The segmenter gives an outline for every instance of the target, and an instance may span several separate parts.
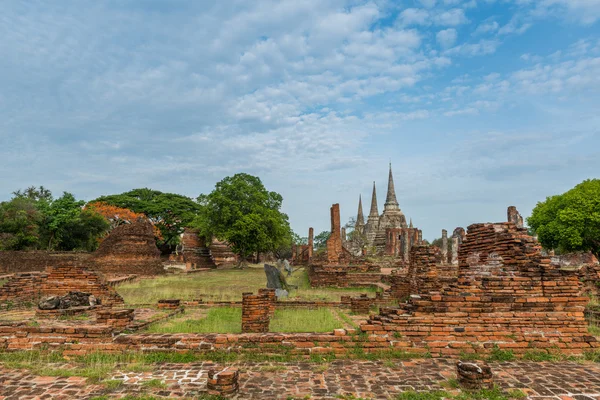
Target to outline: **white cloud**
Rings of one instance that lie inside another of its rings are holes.
[[[433,17],[434,22],[438,25],[447,26],[456,26],[470,22],[465,15],[463,9],[455,8],[447,11],[442,12],[438,14]]]
[[[492,33],[498,30],[499,26],[499,24],[495,21],[491,21],[480,24],[473,33],[473,35],[480,35],[490,33]]]
[[[439,44],[445,49],[450,47],[453,46],[457,39],[457,31],[452,28],[440,31],[436,34],[436,39]]]
[[[424,7],[429,8],[433,8],[436,4],[436,0],[418,0]]]
[[[409,8],[401,12],[398,17],[398,21],[403,25],[424,25],[428,24],[429,20],[429,12],[423,9]]]

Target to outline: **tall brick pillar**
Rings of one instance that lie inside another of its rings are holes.
[[[309,262],[311,261],[313,256],[314,242],[314,230],[311,226],[309,229],[308,240],[308,254]]]
[[[448,239],[447,230],[443,229],[442,232],[442,246],[441,250],[442,258],[442,264],[447,264],[448,260]]]
[[[264,293],[255,295],[252,293],[243,293],[242,306],[242,333],[265,333],[269,331],[270,313],[271,309],[269,295]]]
[[[339,204],[335,204],[330,208],[331,218],[331,236],[327,241],[328,263],[338,263],[342,254],[341,228],[340,215],[340,209]]]

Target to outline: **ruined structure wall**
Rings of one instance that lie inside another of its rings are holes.
[[[102,276],[95,272],[76,265],[49,267],[42,273],[37,272],[16,274],[6,283],[0,287],[0,301],[9,301],[19,303],[28,301],[35,302],[44,296],[55,295],[59,296],[67,294],[71,291],[78,291],[92,294],[101,301],[101,303],[107,305],[123,303],[123,299],[106,281]]]
[[[132,223],[119,226],[112,230],[110,234],[105,238],[98,249],[94,252],[91,260],[95,268],[105,273],[133,274],[142,275],[154,275],[166,273],[160,259],[160,252],[156,246],[154,236],[154,232],[151,223],[145,220],[139,220]]]
[[[584,319],[584,308],[588,299],[579,295],[580,284],[576,273],[560,270],[550,264],[550,260],[541,255],[541,248],[535,239],[528,235],[526,230],[513,223],[473,224],[459,250],[459,265],[458,278],[444,285],[438,293],[424,294],[411,298],[408,303],[397,308],[382,310],[380,314],[372,317],[362,330],[387,337],[397,331],[404,339],[396,346],[402,348],[428,348],[431,354],[456,355],[461,352],[488,351],[496,346],[522,353],[532,348],[550,349],[557,348],[567,353],[577,353],[598,347],[596,339],[587,333],[587,326]]]
[[[84,263],[90,258],[91,253],[83,252],[65,252],[43,251],[0,251],[0,274],[8,273],[31,272],[36,271],[40,272],[49,266],[64,265],[71,265],[73,262]]]

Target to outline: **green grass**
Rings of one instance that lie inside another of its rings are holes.
[[[270,332],[283,332],[287,333],[302,332],[329,332],[343,327],[342,323],[334,317],[331,310],[324,308],[317,309],[280,309],[276,310],[274,316],[270,322]]]
[[[515,356],[513,351],[511,350],[503,350],[496,346],[492,350],[489,357],[488,356],[488,361],[506,362],[515,360]]]
[[[526,394],[519,390],[513,390],[506,392],[504,392],[496,386],[492,389],[486,389],[475,391],[465,391],[455,395],[443,390],[424,392],[408,391],[400,394],[394,399],[399,400],[442,400],[446,399],[461,400],[498,400],[521,399],[526,397]]]
[[[588,325],[588,333],[589,333],[594,336],[600,336],[600,326],[594,325]]]
[[[0,287],[1,287],[8,282],[8,279],[0,279]]]
[[[172,319],[165,322],[151,325],[147,330],[148,333],[241,333],[241,308],[218,307],[209,309],[207,317],[200,319],[190,319],[188,315],[184,314],[183,316]]]
[[[151,333],[241,333],[241,309],[228,307],[210,308],[206,317],[202,318],[193,318],[196,314],[188,312],[180,316],[161,323],[151,325],[146,332]],[[270,331],[286,333],[301,332],[330,332],[343,326],[342,322],[335,318],[329,309],[321,308],[319,309],[284,309],[276,310],[274,316],[270,322]]]
[[[259,288],[266,288],[266,278],[262,264],[241,270],[237,269],[215,270],[189,275],[184,274],[146,279],[119,285],[116,289],[123,298],[127,304],[152,304],[161,299],[172,299],[191,300],[201,298],[207,301],[241,301],[243,292],[257,292]],[[305,270],[301,269],[288,278],[288,284],[298,286],[298,289],[292,289],[288,300],[321,301],[339,301],[342,295],[357,295],[361,293],[374,293],[376,288],[311,288]]]
[[[158,379],[154,379],[146,381],[145,381],[140,384],[144,387],[149,388],[166,389],[168,387],[167,386],[162,380]]]

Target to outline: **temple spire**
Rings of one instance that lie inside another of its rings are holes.
[[[385,205],[393,205],[398,206],[398,202],[396,196],[393,177],[391,164],[390,162],[389,170],[388,189],[387,194],[386,201]]]
[[[356,226],[364,226],[365,224],[363,211],[362,200],[362,195],[359,195],[359,201],[358,212],[356,222]]]
[[[409,228],[413,228],[413,224],[412,219],[411,217],[410,222]]]
[[[373,191],[372,196],[371,207],[369,217],[373,217],[378,218],[379,216],[377,201],[376,188],[375,182],[373,182]]]

